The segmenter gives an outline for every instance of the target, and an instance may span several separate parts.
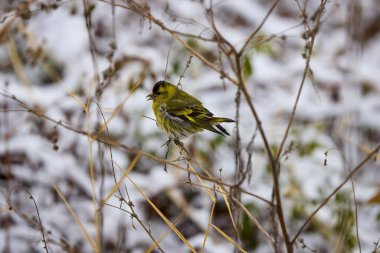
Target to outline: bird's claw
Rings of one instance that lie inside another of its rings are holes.
[[[168,141],[166,141],[163,145],[162,143],[161,147],[165,146],[169,146],[169,145],[172,141],[173,140],[169,138]]]

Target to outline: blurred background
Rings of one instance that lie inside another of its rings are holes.
[[[242,78],[260,119],[273,154],[279,151],[302,82],[303,86],[293,123],[279,158],[281,170],[279,181],[288,234],[293,238],[310,215],[347,177],[350,172],[380,143],[380,2],[375,0],[328,1],[321,10],[321,1],[293,0],[278,1],[240,0],[199,1],[183,0],[123,1],[97,0],[1,0],[0,8],[0,252],[216,252],[275,252],[267,236],[278,242],[281,252],[286,252],[281,232],[273,213],[273,180],[265,146],[246,98],[237,85],[225,76],[236,80],[236,66],[232,61],[232,53],[216,39],[221,36],[237,50],[245,49],[240,56]],[[380,252],[380,165],[378,153],[319,210],[294,243],[294,252]],[[175,84],[181,83],[182,89],[198,98],[214,115],[236,119],[237,123],[223,125],[232,136],[223,137],[210,132],[198,133],[183,141],[192,159],[181,159],[178,147],[171,145],[165,160],[167,137],[156,127],[150,101],[145,99],[157,81],[165,79]],[[310,69],[304,70],[309,58]],[[260,27],[250,40],[246,40]]]

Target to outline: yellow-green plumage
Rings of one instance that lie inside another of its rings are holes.
[[[214,117],[212,113],[205,108],[199,100],[168,82],[162,81],[158,81],[154,86],[152,93],[147,96],[149,99],[153,100],[152,108],[156,117],[156,122],[159,128],[163,130],[168,135],[170,139],[180,139],[194,133],[205,129],[219,134],[224,136],[230,134],[218,123],[227,122],[234,122],[233,120],[226,118]]]

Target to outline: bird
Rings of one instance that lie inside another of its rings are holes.
[[[229,122],[235,122],[234,120],[223,117],[214,117],[214,114],[203,106],[201,101],[174,85],[166,81],[161,80],[155,83],[151,94],[146,96],[147,100],[153,100],[152,108],[156,118],[156,124],[169,138],[169,143],[172,139],[176,142],[190,135],[204,130],[208,130],[217,134],[224,136],[230,136],[226,129],[221,126],[220,123]]]

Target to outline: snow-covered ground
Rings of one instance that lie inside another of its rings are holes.
[[[188,184],[187,172],[170,165],[166,174],[163,165],[147,156],[164,157],[166,148],[160,146],[167,140],[155,124],[150,102],[145,99],[156,81],[164,79],[167,61],[168,80],[177,83],[190,55],[175,38],[152,22],[122,7],[125,3],[116,1],[114,21],[110,1],[53,1],[31,0],[29,5],[30,19],[13,15],[17,10],[25,12],[20,1],[0,2],[0,143],[0,252],[44,252],[41,233],[36,223],[37,213],[33,203],[23,188],[28,190],[36,201],[50,252],[92,252],[91,243],[53,186],[57,186],[91,238],[96,242],[97,232],[94,220],[96,209],[115,185],[109,147],[72,130],[76,128],[93,134],[104,122],[95,102],[85,113],[85,106],[90,98],[98,103],[108,123],[108,130],[113,142],[144,152],[120,188],[126,198],[126,187],[136,213],[159,243],[164,252],[190,252],[186,245],[169,228],[138,190],[142,190],[198,251],[202,248],[212,206],[211,198],[196,177],[192,176],[193,185]],[[287,225],[292,238],[308,216],[380,142],[380,13],[380,5],[374,1],[329,1],[323,15],[310,64],[313,75],[307,77],[299,102],[295,120],[284,148],[289,151],[281,160],[280,182]],[[253,73],[245,81],[271,146],[276,149],[282,140],[305,68],[304,50],[305,44],[302,34],[305,30],[296,1],[281,1],[270,16],[258,35],[271,40],[246,52]],[[307,246],[320,252],[359,252],[356,235],[355,210],[352,186],[350,181],[320,212],[301,236]],[[236,113],[236,87],[194,56],[182,82],[183,89],[201,100],[208,109],[218,116],[234,118]],[[372,159],[353,180],[356,197],[361,252],[371,252],[380,238],[379,203],[380,168],[379,159]],[[119,198],[111,196],[103,208],[102,236],[104,252],[149,252],[152,240],[136,220],[128,213],[121,211]],[[271,6],[270,1],[222,0],[212,2],[216,25],[223,36],[239,49],[264,18]],[[210,132],[199,133],[184,141],[201,167],[228,184],[234,184],[236,171],[234,151],[236,134],[235,124],[224,125],[232,136],[223,138]],[[241,184],[245,190],[269,200],[272,194],[272,178],[262,139],[256,129],[256,123],[243,96],[241,100],[239,127],[244,165],[248,156],[246,149],[254,133],[251,180]],[[170,29],[211,38],[213,34],[205,9],[210,1],[146,1],[152,15],[161,21]],[[242,222],[242,231],[251,229],[251,239],[241,238],[241,246],[250,252],[273,252],[269,244],[255,227]],[[223,196],[219,193],[212,223],[236,240],[232,223]],[[138,153],[116,145],[111,149],[117,181],[121,178]],[[242,194],[242,201],[270,232],[270,217],[267,204],[247,194]],[[204,252],[233,252],[234,246],[211,227]],[[191,41],[211,61],[216,60],[219,54],[214,43],[180,37],[185,41]],[[104,73],[110,66],[109,57],[115,29],[116,48],[113,52],[112,64],[120,67],[107,83]],[[94,42],[92,47],[83,11],[85,3],[92,6],[90,31]],[[311,17],[318,7],[320,1],[299,1],[302,6],[307,2],[307,13]],[[99,97],[96,92],[98,85],[96,74],[107,85]],[[177,159],[179,151],[173,145],[168,159]],[[296,252],[311,252],[297,244]],[[186,168],[185,161],[177,161],[178,166]],[[56,122],[30,112],[39,112]],[[24,106],[5,93],[24,102]],[[58,121],[72,128],[66,130]],[[215,184],[205,181],[211,189]],[[14,209],[9,210],[9,199]],[[133,91],[135,82],[140,85]],[[91,180],[93,168],[95,181]],[[127,205],[121,207],[130,211]]]

